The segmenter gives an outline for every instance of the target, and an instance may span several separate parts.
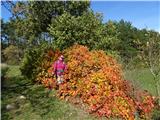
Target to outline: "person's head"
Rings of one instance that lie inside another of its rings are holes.
[[[64,56],[62,54],[58,59],[58,60],[63,61],[64,60]]]

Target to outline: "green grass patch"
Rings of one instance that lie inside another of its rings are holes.
[[[125,79],[130,80],[137,86],[143,89],[148,91],[153,95],[157,95],[156,92],[156,88],[155,83],[153,77],[153,76],[149,70],[150,69],[134,69],[136,70],[128,71],[124,72]],[[158,78],[159,80],[160,78],[160,77]]]
[[[1,107],[2,113],[2,120],[7,120],[11,119],[16,120],[63,120],[96,120],[97,118],[88,114],[88,113],[84,111],[65,101],[62,101],[55,97],[55,92],[57,92],[53,90],[49,93],[49,89],[44,88],[42,85],[32,84],[30,80],[28,80],[22,76],[21,75],[20,71],[18,66],[9,66],[9,68],[6,74],[6,78],[4,83],[4,87],[2,89],[2,100],[1,98],[2,104],[2,109]],[[15,108],[11,110],[7,110],[6,107],[9,103],[15,106]],[[21,96],[25,96],[25,99],[20,99],[20,95]],[[48,97],[48,92],[49,94],[49,96]]]
[[[137,88],[141,89],[146,90],[150,93],[155,96],[157,96],[156,90],[156,86],[154,80],[154,78],[149,69],[136,69],[129,71],[125,71],[124,74],[125,79],[130,80],[133,84],[135,88]],[[152,113],[152,120],[159,120],[160,118],[160,110],[157,108],[155,108]],[[160,75],[159,78],[156,78],[160,80]]]
[[[22,74],[21,73],[19,69],[19,66],[9,66],[9,69],[7,70],[4,82],[4,86],[2,89],[2,97],[1,101],[2,109],[1,107],[2,112],[1,116],[3,120],[11,120],[9,119],[18,120],[96,120],[100,119],[94,116],[93,116],[81,109],[76,107],[73,105],[65,101],[59,100],[59,99],[55,97],[56,91],[52,90],[49,94],[49,90],[45,88],[41,85],[34,84],[29,80],[20,75]],[[139,85],[144,89],[146,89],[153,94],[155,94],[155,88],[154,84],[152,80],[153,78],[149,71],[145,69],[146,70],[139,70],[129,71],[125,72],[125,75],[126,79],[134,81],[134,83],[138,82]],[[11,110],[7,110],[6,107],[9,104],[13,104],[17,107]],[[18,98],[22,95],[26,97],[26,99],[20,99]],[[154,116],[158,115],[159,111],[155,111],[157,112],[154,112]],[[113,118],[109,120],[119,120]],[[102,120],[107,118],[101,118]]]

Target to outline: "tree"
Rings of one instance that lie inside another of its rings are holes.
[[[17,39],[18,39],[16,35],[14,23],[14,20],[11,19],[9,22],[4,22],[2,18],[1,20],[1,41],[3,44],[4,46],[4,44],[8,46],[11,44],[16,45],[17,43]]]
[[[24,8],[22,9],[13,9],[17,12],[15,13],[19,13],[20,10],[22,14],[21,14],[16,18],[17,22],[17,33],[25,38],[31,43],[37,44],[37,40],[43,35],[40,34],[47,33],[48,33],[48,27],[51,23],[51,20],[56,18],[57,16],[62,15],[65,11],[69,12],[73,15],[78,16],[82,14],[83,12],[88,10],[90,3],[89,1],[81,1],[77,2],[73,1],[32,1],[28,2],[21,2],[21,4],[18,2],[19,5],[16,5],[17,8]],[[26,7],[23,7],[24,6]]]
[[[85,13],[81,16],[75,17],[77,16],[72,16],[71,14],[66,12],[62,15],[52,20],[52,23],[49,28],[50,33],[54,38],[54,43],[52,43],[62,49],[69,47],[76,43],[83,45],[87,45],[90,49],[94,49],[98,43],[101,39],[102,35],[103,26],[101,18],[101,16],[97,14],[95,16],[93,12],[83,12]]]
[[[133,41],[134,41],[135,37],[134,35],[135,35],[134,31],[136,30],[132,25],[130,22],[127,22],[123,20],[121,20],[121,21],[117,23],[117,27],[118,31],[119,32],[118,37],[120,40],[119,48],[118,48],[122,57],[125,58],[127,59],[125,60],[128,60],[134,56],[136,56],[137,48],[136,50],[135,45]]]
[[[15,29],[16,31],[15,24],[15,20],[11,19],[10,20],[9,22],[4,22],[2,18],[1,21],[1,41],[2,49],[1,53],[2,57],[2,62],[6,62],[16,64],[16,62],[19,62],[19,58],[17,58],[17,56],[22,57],[19,52],[21,51],[21,55],[23,51],[26,46],[25,42],[23,42],[23,39],[21,37],[17,36],[16,32]],[[15,60],[14,57],[14,53],[15,55]]]
[[[6,30],[7,25],[4,23],[3,19],[1,19],[1,41],[2,49],[4,49],[7,45],[8,41],[8,37],[6,36],[8,36]]]
[[[120,43],[120,41],[118,37],[119,33],[118,32],[117,27],[114,21],[109,20],[107,23],[103,24],[103,28],[102,33],[101,33],[103,37],[102,36],[102,40],[99,40],[99,44],[98,42],[97,47],[98,49],[106,51],[108,53],[112,53],[110,54],[114,55],[112,54],[117,55],[119,54],[118,49],[118,47]]]
[[[148,34],[145,35],[148,37],[148,42],[143,46],[142,57],[144,59],[142,59],[146,64],[150,71],[153,76],[156,87],[157,96],[160,96],[160,78],[159,80],[160,76],[160,34],[153,31],[148,31]],[[160,104],[160,97],[159,99],[159,106]]]

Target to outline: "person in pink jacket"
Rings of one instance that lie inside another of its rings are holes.
[[[66,69],[66,65],[64,61],[64,57],[62,54],[58,59],[58,60],[54,62],[53,67],[53,73],[56,77],[58,85],[59,84],[63,83],[63,74]]]

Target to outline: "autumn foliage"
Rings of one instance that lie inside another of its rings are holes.
[[[59,86],[59,91],[58,89],[57,96],[61,99],[67,99],[69,100],[78,98],[80,100],[87,106],[89,112],[95,114],[109,118],[112,117],[117,117],[122,118],[128,120],[133,120],[135,117],[135,113],[138,112],[140,116],[144,118],[148,118],[154,106],[154,101],[152,96],[148,94],[142,94],[138,96],[140,97],[136,99],[135,94],[131,94],[134,92],[133,86],[127,81],[123,79],[121,67],[111,56],[107,56],[103,51],[89,51],[87,47],[79,45],[75,45],[63,51],[66,60],[67,66],[67,70],[64,75],[65,82]],[[56,82],[55,78],[52,74],[52,69],[51,65],[57,58],[60,52],[49,50],[45,57],[43,62],[40,67],[42,70],[37,76],[37,81],[43,84],[47,87],[51,89],[56,86]]]
[[[43,61],[37,69],[39,69],[39,72],[36,77],[36,81],[39,83],[42,83],[44,86],[49,88],[50,89],[54,88],[56,84],[55,82],[56,80],[54,76],[52,74],[53,69],[52,66],[54,60],[55,62],[58,58],[59,55],[60,57],[61,52],[58,50],[53,51],[52,49],[51,49],[47,51],[45,55],[44,57],[43,55],[43,60],[41,61]]]

